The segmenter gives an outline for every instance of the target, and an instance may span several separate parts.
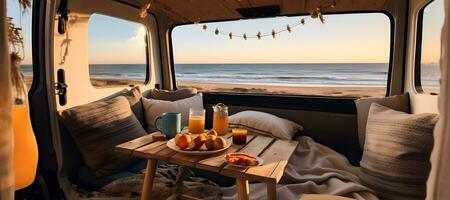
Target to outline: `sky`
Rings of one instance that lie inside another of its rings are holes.
[[[31,32],[32,26],[31,28],[32,21],[31,23],[32,14],[31,9],[26,11],[25,13],[21,12],[19,5],[17,0],[7,0],[7,16],[8,16],[13,18],[13,22],[17,26],[22,26],[22,32],[24,39],[25,55],[24,59],[23,64],[31,64],[32,62],[31,41]]]
[[[443,25],[444,21],[444,0],[436,0],[430,4],[424,9],[423,24],[422,52],[421,63],[435,63],[439,62],[440,52],[440,43],[441,35],[440,31]]]
[[[278,34],[275,39],[267,37],[260,40],[254,39],[244,40],[236,37],[231,40],[226,36],[217,36],[210,31],[203,31],[200,25],[196,24],[176,27],[172,32],[174,59],[176,63],[349,63],[385,63],[389,61],[390,39],[390,22],[388,17],[382,14],[365,14],[325,15],[325,25],[316,20],[306,17],[306,25],[294,28],[291,33],[286,32]],[[132,64],[145,63],[145,29],[139,24],[96,14],[90,18],[88,34],[89,38],[88,54],[90,64],[127,63]],[[424,25],[422,62],[429,63],[436,63],[439,57],[440,29],[443,23],[443,0],[436,0],[429,9],[425,10]],[[299,17],[278,17],[272,18],[214,23],[207,24],[210,30],[217,28],[225,33],[231,32],[238,34],[256,35],[256,32],[270,33],[272,29],[284,28],[288,24],[298,23]],[[21,21],[25,43],[25,57],[24,64],[31,64],[31,10],[21,16]],[[16,0],[7,0],[7,15],[13,17],[16,24],[20,24],[19,17],[21,13]]]
[[[99,14],[94,14],[89,18],[88,31],[88,43],[89,63],[94,64],[142,64],[146,63],[146,42],[146,28],[141,24],[112,17]]]
[[[383,14],[354,14],[350,15],[326,15],[324,25],[319,20],[306,17],[306,24],[292,29],[292,33],[284,32],[277,35],[275,39],[270,36],[260,40],[256,39],[243,40],[241,37],[230,40],[227,36],[218,36],[210,31],[202,31],[201,25],[189,25],[176,27],[172,32],[175,60],[178,63],[239,63],[243,62],[254,63],[344,63],[348,62],[367,63],[386,63],[389,59],[390,31],[390,19]],[[285,28],[287,24],[294,24],[299,21],[301,17],[277,17],[273,18],[207,24],[211,31],[217,28],[226,33],[231,32],[241,35],[245,33],[255,36],[258,31],[269,34],[273,28],[277,30]]]

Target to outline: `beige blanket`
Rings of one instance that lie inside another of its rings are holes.
[[[361,184],[358,176],[359,168],[351,165],[346,158],[333,150],[317,143],[308,137],[301,137],[297,139],[300,143],[294,154],[290,159],[284,175],[277,187],[277,193],[278,199],[288,200],[290,199],[297,200],[304,194],[328,194],[356,198],[354,199],[374,200],[378,200],[373,191]],[[250,199],[266,199],[266,185],[261,183],[250,184]],[[222,188],[223,194],[223,199],[237,199],[236,188],[234,187]]]

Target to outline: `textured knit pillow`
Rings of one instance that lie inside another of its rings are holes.
[[[142,98],[143,103],[145,111],[145,115],[147,124],[147,131],[156,131],[156,128],[153,126],[155,118],[166,112],[177,112],[181,113],[181,126],[183,127],[188,125],[189,109],[192,108],[203,109],[203,98],[201,93],[200,93],[192,97],[176,101],[167,101],[152,99]]]
[[[251,133],[253,133],[270,136],[274,136],[279,138],[284,139],[290,140],[299,130],[303,130],[302,126],[296,123],[291,121],[268,113],[256,111],[243,111],[232,115],[229,118],[229,128],[242,128],[246,129]]]
[[[433,146],[433,129],[437,120],[437,114],[409,114],[393,110],[375,103],[373,103],[370,109],[367,126],[365,145],[362,159],[360,163],[361,167],[361,172],[360,177],[363,183],[372,189],[376,191],[378,196],[386,200],[413,200],[424,199],[426,195],[426,183],[430,168],[430,156]]]
[[[185,99],[193,96],[197,94],[197,89],[193,88],[183,88],[185,89],[173,90],[175,91],[163,90],[153,89],[145,92],[143,96],[146,98],[151,99],[149,98],[154,99],[168,101],[175,101]]]
[[[130,104],[124,96],[119,96],[111,99],[102,100],[68,109],[62,112],[62,120],[65,126],[74,139],[76,144],[82,155],[85,163],[97,177],[102,177],[125,169],[137,159],[128,155],[119,153],[114,150],[116,145],[126,142],[141,136],[146,135],[146,132],[130,109]]]
[[[144,128],[146,127],[145,124],[144,111],[141,99],[142,95],[139,86],[136,86],[130,89],[125,89],[119,92],[100,100],[101,101],[102,101],[114,98],[120,96],[124,96],[129,102],[131,108],[134,114]]]
[[[359,141],[361,148],[363,148],[365,139],[366,131],[366,126],[370,107],[372,103],[377,103],[395,110],[409,113],[410,111],[409,95],[410,94],[406,93],[401,95],[396,95],[388,97],[378,98],[365,98],[357,99],[355,102],[357,109],[357,117],[358,133]]]
[[[140,89],[137,85],[136,87],[134,87],[128,91],[123,93],[124,94],[120,95],[126,97],[130,104],[131,109],[136,117],[143,127],[147,127],[145,126],[145,122],[144,111],[141,99],[142,97]]]

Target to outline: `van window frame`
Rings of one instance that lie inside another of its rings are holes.
[[[383,14],[389,18],[390,24],[390,42],[388,70],[386,90],[385,97],[390,96],[390,92],[392,75],[393,58],[394,50],[395,25],[395,20],[392,14],[387,11],[383,10],[374,10],[370,11],[347,11],[341,12],[325,13],[325,15],[331,15],[354,14],[369,14],[374,13]],[[327,99],[350,99],[355,100],[360,97],[347,97],[325,96],[303,95],[302,94],[296,95],[273,94],[269,93],[236,93],[214,92],[213,93],[207,92],[203,93],[217,94],[221,95],[225,94],[228,95],[251,96],[266,96],[287,97],[308,98],[318,99],[322,98]],[[171,26],[168,31],[168,37],[169,57],[169,62],[171,70],[171,76],[173,84],[173,90],[178,90],[176,79],[175,65],[174,61],[173,50],[172,31],[179,26],[192,24],[194,23],[179,23]],[[203,21],[200,23],[226,22],[227,21],[237,21],[243,19],[253,19],[251,18],[235,18],[237,19],[223,20],[219,20]],[[303,14],[284,15],[272,16],[275,17],[296,17],[309,16],[309,14]]]
[[[415,89],[417,93],[433,95],[438,95],[437,93],[431,92],[425,92],[425,90],[423,90],[421,78],[421,66],[422,52],[423,30],[423,21],[424,11],[430,4],[434,2],[434,0],[431,0],[431,1],[427,3],[419,10],[417,18],[416,33],[415,55],[414,66],[414,81],[413,79],[414,85],[414,89]]]
[[[150,79],[151,68],[150,67],[150,58],[149,53],[150,55],[149,46],[149,39],[150,39],[149,35],[150,31],[149,31],[147,26],[141,22],[124,19],[120,17],[114,16],[100,12],[94,12],[90,14],[88,23],[88,27],[91,19],[92,15],[96,14],[114,18],[142,25],[145,29],[145,57],[145,62],[146,60],[145,66],[145,70],[146,70],[145,74],[145,78],[143,82],[135,85],[133,84],[121,85],[110,87],[98,87],[93,85],[91,79],[91,75],[89,72],[89,80],[91,84],[91,86],[97,89],[108,88],[114,88],[128,86],[144,86],[149,84],[151,80]],[[89,58],[89,54],[88,56],[88,71],[90,67]],[[88,51],[89,49],[89,43],[88,45]],[[88,33],[89,35],[89,31],[88,29]],[[89,37],[88,35],[88,39],[89,41]],[[151,16],[154,17],[154,15]]]

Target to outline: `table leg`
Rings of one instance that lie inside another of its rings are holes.
[[[238,196],[238,200],[248,200],[249,198],[249,185],[248,180],[236,179],[236,183]]]
[[[274,183],[267,183],[267,196],[268,198],[266,199],[271,200],[275,200],[277,199],[276,184]]]
[[[141,200],[149,200],[151,199],[152,191],[153,181],[157,166],[156,165],[156,160],[150,159],[147,162],[147,164],[144,181],[142,190],[141,195]]]

